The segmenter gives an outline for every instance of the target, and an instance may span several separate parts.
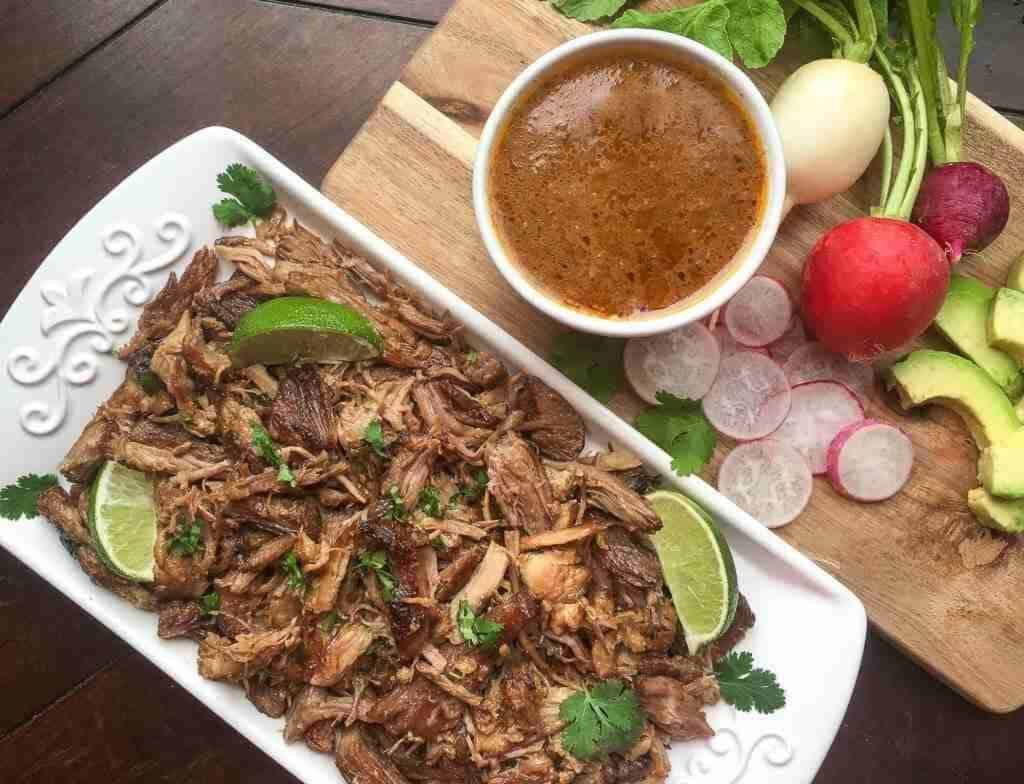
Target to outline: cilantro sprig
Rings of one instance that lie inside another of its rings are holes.
[[[658,405],[648,408],[639,414],[634,421],[634,428],[672,456],[672,469],[681,476],[697,473],[702,470],[712,456],[716,443],[716,433],[703,413],[700,402],[677,397],[667,392],[657,392]]]
[[[432,485],[428,485],[420,491],[417,501],[417,507],[427,515],[433,518],[441,518],[443,515],[439,490]]]
[[[566,332],[555,338],[549,358],[552,365],[601,403],[607,403],[622,386],[624,380],[623,359],[624,341],[595,335],[572,332]]]
[[[276,194],[270,183],[260,174],[254,170],[239,163],[228,165],[226,170],[217,177],[219,189],[233,198],[225,198],[212,207],[215,218],[221,223],[231,228],[266,217],[271,213],[276,202]]]
[[[211,590],[200,597],[198,601],[202,615],[207,616],[215,614],[220,610],[221,604],[221,597],[219,593]]]
[[[784,707],[786,703],[785,692],[779,684],[774,673],[767,670],[753,667],[753,655],[749,652],[732,652],[717,662],[714,668],[719,684],[722,697],[726,702],[742,712],[756,711],[763,714],[770,714]]]
[[[22,518],[33,518],[38,515],[37,506],[38,497],[44,492],[58,484],[58,480],[55,474],[38,475],[32,473],[19,477],[17,481],[0,489],[0,517],[10,520],[16,520]]]
[[[294,551],[290,551],[281,559],[280,566],[282,571],[287,577],[286,582],[289,589],[300,591],[306,587],[306,578],[304,573],[298,560],[297,555]]]
[[[389,519],[396,521],[401,521],[406,519],[408,515],[404,500],[397,485],[391,485],[383,499],[384,505],[384,516]]]
[[[382,422],[378,419],[373,419],[367,426],[364,432],[363,441],[368,444],[377,455],[383,458],[388,457],[388,450],[383,438]]]
[[[297,481],[286,462],[281,457],[276,444],[261,423],[251,423],[250,429],[252,444],[267,463],[278,469],[278,480],[284,483],[288,483],[291,487],[296,487]]]
[[[492,647],[496,645],[504,628],[503,624],[475,614],[468,601],[462,600],[457,613],[457,623],[459,631],[463,639],[472,646]]]
[[[394,599],[397,586],[397,580],[391,571],[390,563],[387,554],[382,550],[364,552],[359,556],[357,566],[365,572],[372,571],[376,576],[380,584],[383,597],[387,602]]]
[[[185,557],[195,555],[203,545],[203,534],[202,525],[195,520],[181,519],[176,534],[168,541],[168,551],[174,554]]]
[[[563,701],[559,708],[560,719],[568,723],[562,731],[562,744],[566,751],[581,760],[590,760],[606,756],[610,752],[624,751],[634,745],[642,731],[645,721],[637,694],[620,680],[605,680],[591,688],[578,691]]]

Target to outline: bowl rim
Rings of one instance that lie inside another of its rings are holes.
[[[644,336],[666,332],[704,318],[726,304],[757,271],[769,253],[784,215],[786,173],[781,140],[767,101],[751,80],[739,67],[704,45],[682,36],[655,30],[627,29],[594,32],[569,40],[546,53],[521,72],[500,96],[485,124],[477,147],[472,174],[472,200],[478,229],[489,256],[502,275],[521,297],[547,315],[574,329],[612,337]],[[672,49],[709,69],[729,86],[749,113],[763,145],[766,165],[767,193],[759,226],[743,253],[744,257],[731,273],[709,294],[691,306],[673,310],[662,316],[638,318],[605,318],[574,309],[557,300],[532,283],[507,255],[495,229],[488,194],[493,149],[507,117],[524,93],[553,70],[556,65],[584,50],[637,43]]]

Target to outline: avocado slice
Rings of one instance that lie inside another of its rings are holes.
[[[988,336],[991,344],[1013,356],[1019,362],[1024,362],[1024,292],[1011,289],[1003,288],[998,291],[992,303],[988,324]]]
[[[903,408],[910,408],[932,402],[949,408],[961,416],[970,430],[979,449],[1003,441],[1020,428],[1021,423],[1010,400],[992,378],[973,362],[951,353],[931,350],[918,350],[891,368],[888,381],[889,388],[898,390]]]
[[[1020,255],[1010,268],[1006,283],[1006,287],[1012,289],[1020,291],[1024,291],[1024,254]]]
[[[951,279],[946,299],[934,322],[935,327],[962,353],[989,374],[1008,396],[1016,400],[1024,390],[1024,379],[1018,363],[1013,357],[990,345],[988,331],[989,316],[996,291],[977,280],[954,274]]]
[[[984,488],[977,488],[969,491],[968,496],[968,507],[982,525],[1004,533],[1015,534],[1024,534],[1024,501],[999,499],[992,496]]]
[[[978,478],[990,494],[1003,498],[1019,499],[1024,497],[1024,429],[1021,429],[999,444],[987,447],[982,451],[978,464]]]

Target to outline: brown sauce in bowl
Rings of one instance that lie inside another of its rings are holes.
[[[765,199],[767,177],[762,144],[753,123],[729,87],[697,65],[634,51],[615,51],[592,56],[553,75],[512,111],[491,158],[490,198],[495,227],[507,254],[537,287],[571,307],[606,317],[624,317],[672,306],[699,291],[726,268],[758,224]]]

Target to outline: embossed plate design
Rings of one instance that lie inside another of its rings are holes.
[[[219,197],[214,177],[230,163],[240,161],[263,172],[272,181],[285,207],[323,236],[339,236],[466,325],[472,341],[494,352],[510,366],[535,374],[566,397],[586,419],[592,444],[618,443],[641,457],[649,467],[704,506],[722,523],[736,559],[740,583],[759,620],[740,648],[752,651],[757,664],[775,671],[787,693],[787,707],[773,715],[743,714],[721,703],[708,714],[718,733],[711,741],[672,745],[672,784],[807,784],[813,780],[844,715],[860,665],[866,630],[865,609],[847,589],[698,479],[673,476],[668,456],[499,328],[366,229],[254,143],[232,131],[213,127],[183,139],[140,168],[93,208],[53,250],[19,296],[0,326],[4,406],[0,419],[0,436],[8,457],[0,474],[1,485],[27,472],[52,472],[100,403],[108,397],[123,377],[123,367],[110,352],[129,337],[140,309],[173,271],[180,271],[198,247],[222,235],[209,208]],[[42,519],[0,523],[0,544],[152,661],[256,745],[305,782],[339,782],[332,760],[299,744],[285,745],[281,735],[282,722],[260,715],[237,688],[198,677],[193,642],[158,640],[155,615],[138,611],[91,583],[63,548],[53,528]]]

